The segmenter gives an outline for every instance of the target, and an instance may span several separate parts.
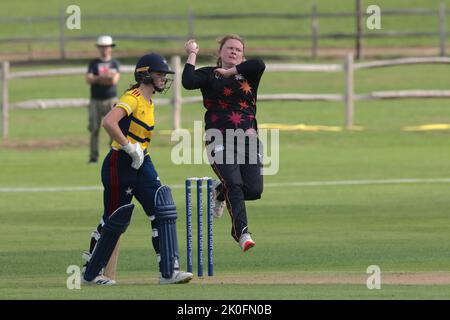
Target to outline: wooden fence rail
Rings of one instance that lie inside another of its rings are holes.
[[[352,54],[348,54],[343,64],[268,64],[265,72],[344,72],[345,80],[345,89],[343,93],[328,94],[314,93],[296,93],[262,94],[258,95],[258,101],[343,101],[345,108],[344,125],[347,129],[352,127],[354,122],[354,101],[365,100],[415,98],[450,98],[450,90],[419,90],[383,91],[358,94],[354,94],[354,70],[386,67],[410,64],[450,64],[450,58],[440,57],[430,57],[406,58],[354,63]],[[20,72],[9,72],[9,62],[3,62],[0,75],[2,98],[1,102],[2,112],[2,137],[6,139],[8,135],[9,113],[9,108],[45,108],[68,107],[86,107],[89,99],[37,99],[12,103],[9,103],[9,86],[11,80],[22,78],[70,76],[84,76],[86,68],[69,68]],[[155,99],[155,104],[163,106],[172,106],[172,125],[173,129],[181,128],[181,120],[182,104],[202,103],[202,96],[183,98],[181,81],[182,67],[180,56],[176,56],[171,59],[172,68],[175,72],[171,99]],[[126,65],[121,67],[121,73],[134,73],[134,66]]]
[[[306,13],[257,13],[209,14],[197,14],[191,9],[184,15],[129,15],[125,14],[95,15],[83,15],[81,19],[99,21],[103,20],[138,21],[143,19],[155,21],[170,20],[187,22],[187,30],[181,34],[163,35],[112,34],[116,40],[179,41],[184,41],[191,37],[200,40],[208,40],[217,38],[220,34],[197,34],[196,29],[196,22],[204,20],[268,19],[293,20],[310,19],[310,34],[300,34],[296,33],[288,34],[259,35],[255,34],[240,34],[248,40],[283,40],[287,39],[298,40],[310,40],[311,56],[317,58],[320,39],[355,39],[355,52],[357,60],[363,57],[363,39],[400,37],[404,38],[435,37],[439,39],[438,44],[440,57],[446,55],[447,32],[446,30],[447,16],[450,12],[446,7],[445,2],[441,1],[436,9],[414,8],[391,10],[382,10],[382,16],[409,16],[413,15],[434,17],[439,21],[437,30],[429,31],[408,32],[395,30],[389,31],[379,31],[375,32],[365,31],[364,20],[370,15],[363,10],[360,0],[356,0],[357,6],[354,12],[336,12],[328,13],[319,11],[317,5],[313,5],[310,12]],[[41,42],[51,42],[58,43],[61,60],[65,59],[67,55],[67,46],[69,42],[80,41],[94,41],[98,35],[70,36],[65,31],[66,12],[61,9],[58,16],[17,18],[5,17],[0,18],[0,25],[9,23],[32,24],[54,22],[58,27],[58,35],[37,37],[0,37],[0,43],[26,43],[30,52],[32,43]],[[337,19],[340,18],[352,18],[356,19],[354,32],[320,33],[320,26],[319,21],[326,19]]]

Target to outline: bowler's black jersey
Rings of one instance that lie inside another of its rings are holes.
[[[182,79],[183,86],[188,90],[197,89],[201,89],[203,97],[203,104],[207,111],[205,114],[205,129],[215,128],[221,130],[224,134],[226,129],[230,129],[257,130],[256,113],[257,91],[261,77],[265,69],[265,63],[260,59],[250,59],[236,66],[238,74],[227,78],[216,76],[214,70],[218,67],[205,67],[195,70],[195,66],[187,63],[184,68]]]

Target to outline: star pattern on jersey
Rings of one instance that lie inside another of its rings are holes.
[[[245,130],[250,129],[250,132],[255,130],[255,128],[252,124],[255,118],[254,109],[256,106],[256,100],[253,93],[252,83],[241,76],[233,78],[234,81],[222,86],[222,88],[218,89],[215,97],[211,96],[204,100],[203,104],[205,108],[209,110],[207,120],[212,126],[220,130],[224,134],[226,130],[225,128],[242,128]]]
[[[214,104],[212,100],[210,99],[205,99],[204,102],[204,106],[208,109],[210,109]]]
[[[249,106],[246,101],[240,100],[238,103],[240,107],[240,111],[241,110],[249,108]]]
[[[243,121],[242,117],[243,115],[237,112],[232,111],[231,115],[228,115],[228,119],[236,126],[234,127],[238,127],[239,124]]]
[[[125,191],[128,196],[132,195],[133,193],[133,189],[130,187],[128,187]]]
[[[219,116],[216,114],[214,113],[210,115],[210,120],[212,123],[216,123],[219,119]]]
[[[224,86],[224,90],[223,93],[226,97],[231,96],[234,92],[231,88],[225,87]]]
[[[245,81],[239,82],[240,84],[240,89],[246,94],[247,94],[251,93],[252,89],[252,88],[246,79]]]
[[[223,110],[227,109],[229,106],[230,105],[226,102],[222,100],[219,100],[218,103],[220,108]]]

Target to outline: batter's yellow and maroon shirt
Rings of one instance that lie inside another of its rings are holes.
[[[145,153],[150,142],[155,123],[154,118],[154,106],[152,102],[145,99],[140,93],[138,89],[133,89],[128,91],[120,97],[119,101],[115,104],[114,108],[121,108],[125,110],[128,115],[119,121],[119,126],[122,132],[131,143],[139,143]],[[113,141],[111,146],[116,149],[120,149],[121,145],[117,141]]]

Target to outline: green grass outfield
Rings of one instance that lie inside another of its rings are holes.
[[[215,276],[211,279],[195,279],[191,284],[180,286],[158,286],[156,258],[151,248],[150,225],[141,208],[137,206],[127,233],[122,237],[117,287],[105,288],[84,287],[80,290],[67,290],[66,283],[68,265],[81,265],[81,252],[88,247],[90,233],[99,221],[102,208],[101,190],[62,192],[3,192],[5,188],[31,188],[100,186],[100,166],[87,166],[88,151],[86,126],[87,116],[83,108],[11,111],[10,139],[0,145],[0,258],[0,299],[448,299],[450,295],[450,266],[449,183],[374,183],[369,181],[396,179],[435,179],[450,178],[449,131],[421,132],[402,132],[403,126],[450,122],[449,100],[432,99],[356,102],[356,124],[364,127],[364,131],[320,132],[280,132],[280,169],[277,175],[266,177],[263,199],[248,203],[250,227],[257,246],[244,255],[230,236],[230,220],[227,216],[215,221]],[[160,130],[170,128],[170,108],[157,107],[157,125],[151,153],[162,181],[172,186],[180,217],[177,223],[182,266],[186,265],[183,181],[185,177],[213,175],[208,165],[176,166],[170,162],[171,142]],[[295,103],[262,102],[258,104],[258,123],[275,122],[288,124],[341,125],[343,121],[342,103],[309,102]],[[359,73],[357,91],[402,88],[444,88],[446,69],[420,66],[395,69],[390,76],[387,69],[374,70],[375,74]],[[310,92],[335,92],[341,89],[341,75],[301,76],[290,81],[285,77],[266,74],[261,87],[261,93],[293,91],[292,82],[297,81]],[[25,92],[12,82],[10,98],[16,101],[35,97],[48,84],[58,85],[60,78],[50,83],[42,83]],[[366,268],[377,264],[381,269],[381,290],[366,289]],[[186,105],[183,114],[183,127],[191,128],[193,119],[201,119],[203,111],[200,106]],[[364,181],[361,185],[326,185],[310,186],[294,183],[316,181]],[[60,96],[83,96],[84,84],[73,82],[73,92],[61,91]],[[107,153],[107,136],[101,133],[101,154]],[[422,84],[424,74],[431,80]]]
[[[384,274],[441,273],[449,270],[448,183],[438,184],[417,183],[355,186],[267,187],[262,200],[248,204],[251,227],[258,245],[247,254],[241,253],[229,235],[230,222],[227,216],[215,222],[215,269],[217,282],[196,281],[186,287],[155,287],[157,270],[154,255],[150,249],[150,226],[140,207],[135,211],[132,224],[122,240],[118,279],[125,285],[115,288],[84,288],[76,293],[65,288],[67,266],[81,263],[80,252],[87,247],[90,231],[98,221],[101,210],[101,191],[0,193],[0,237],[1,248],[0,297],[16,299],[98,299],[109,298],[174,299],[247,298],[252,299],[355,298],[406,298],[410,299],[449,298],[450,285],[436,278],[434,284],[383,284],[380,291],[365,289],[364,278],[368,265],[378,264]],[[410,178],[448,178],[448,133],[403,133],[399,131],[383,132],[367,130],[363,132],[326,133],[282,133],[280,174],[266,179],[267,184],[292,182]],[[99,166],[86,166],[87,145],[53,149],[18,150],[5,148],[1,152],[2,175],[0,187],[99,186]],[[155,144],[154,159],[163,181],[173,186],[181,185],[186,174],[186,166],[173,166],[169,161],[170,147],[162,140]],[[361,283],[307,284],[310,276],[337,274],[363,276]],[[180,211],[179,231],[181,262],[185,265],[185,245],[183,189],[174,187],[174,195]],[[208,166],[195,166],[189,169],[189,175],[211,175]],[[72,110],[47,110],[54,115],[65,112],[82,119],[80,109]],[[235,283],[234,278],[248,275],[248,283]],[[300,279],[300,283],[284,284],[290,276]],[[282,284],[275,284],[280,274],[284,276]],[[261,278],[272,280],[268,283],[256,281]]]

